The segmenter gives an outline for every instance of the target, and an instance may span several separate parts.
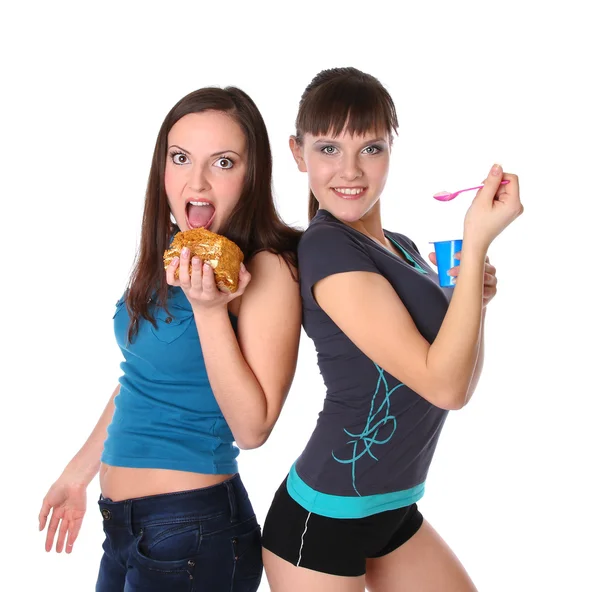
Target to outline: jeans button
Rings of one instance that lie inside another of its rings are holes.
[[[110,520],[111,516],[111,512],[107,509],[105,508],[101,510],[101,514],[102,514],[104,520]]]
[[[195,561],[191,560],[188,561],[188,566],[190,567],[194,567],[195,565]]]

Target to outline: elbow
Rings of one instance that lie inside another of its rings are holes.
[[[418,385],[412,387],[414,391],[435,407],[448,411],[459,410],[463,408],[469,400],[468,393],[468,388],[457,387],[454,380],[443,380],[435,379],[425,384],[419,389]]]
[[[257,432],[250,434],[246,434],[242,437],[236,439],[236,445],[242,450],[249,450],[256,449],[262,446],[267,440],[271,432]]]
[[[462,409],[467,403],[466,396],[461,398],[453,398],[449,400],[445,403],[443,408],[449,411],[456,411]]]
[[[462,409],[468,403],[468,391],[461,389],[453,389],[439,392],[434,404],[442,409],[450,411],[454,411]]]
[[[465,407],[471,399],[477,385],[477,380],[472,380],[462,388],[447,390],[442,394],[441,399],[443,403],[443,408],[449,410],[459,410]]]

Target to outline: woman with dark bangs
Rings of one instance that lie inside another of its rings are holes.
[[[102,496],[99,502],[106,537],[96,589],[100,592],[130,590],[170,592],[195,590],[253,592],[258,589],[262,573],[260,529],[237,468],[238,450],[258,447],[267,439],[280,412],[295,372],[300,332],[301,305],[296,273],[296,252],[300,232],[285,225],[276,213],[271,186],[272,161],[266,126],[254,102],[240,89],[201,88],[180,100],[166,116],[157,138],[146,196],[139,255],[127,290],[115,306],[114,325],[116,339],[124,358],[119,383],[91,436],[47,493],[39,516],[40,530],[44,529],[51,511],[45,550],[50,551],[58,529],[56,552],[71,552],[86,511],[86,487],[99,471]],[[165,271],[162,258],[175,232],[201,227],[226,236],[242,249],[247,266],[240,269],[238,290],[232,295],[218,290],[212,268],[193,256],[185,249]]]
[[[472,396],[482,370],[485,310],[496,291],[495,270],[485,254],[494,238],[522,213],[517,177],[494,165],[465,217],[461,264],[450,271],[458,278],[453,288],[440,288],[436,274],[408,237],[382,227],[379,200],[386,183],[393,135],[397,130],[397,116],[391,97],[378,80],[351,67],[322,71],[304,91],[290,146],[300,171],[308,173],[310,225],[301,240],[298,251],[304,328],[314,342],[327,393],[314,433],[276,494],[264,525],[263,560],[272,592],[361,592],[413,592],[472,591],[476,588],[457,558],[417,509],[432,457],[448,411],[462,408]]]

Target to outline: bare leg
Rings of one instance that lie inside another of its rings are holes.
[[[266,573],[271,592],[365,592],[365,576],[353,577],[335,576],[296,566],[288,562],[269,551],[263,548],[263,560]]]
[[[369,592],[477,592],[476,588],[458,559],[440,536],[426,520],[418,532],[402,546],[385,556],[367,561],[366,581]]]

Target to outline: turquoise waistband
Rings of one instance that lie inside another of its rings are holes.
[[[299,477],[294,466],[292,466],[286,482],[288,493],[297,503],[310,512],[327,517],[344,519],[361,518],[386,511],[409,506],[421,499],[424,495],[425,483],[420,484],[407,490],[364,496],[340,496],[318,492],[310,487]]]

